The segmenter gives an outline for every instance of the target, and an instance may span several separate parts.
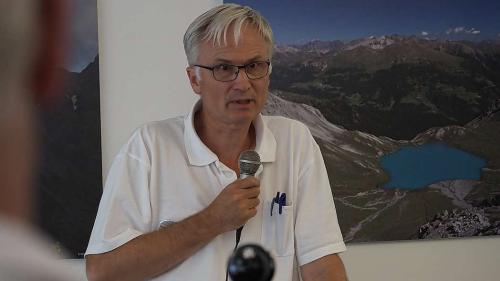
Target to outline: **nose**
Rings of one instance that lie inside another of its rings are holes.
[[[249,89],[251,86],[250,80],[248,77],[244,68],[240,68],[237,76],[235,80],[233,80],[233,88],[239,90],[245,91]]]

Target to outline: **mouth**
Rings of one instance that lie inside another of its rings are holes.
[[[240,99],[236,100],[230,101],[230,103],[243,104],[241,105],[247,104],[251,104],[249,103],[254,102],[254,99]]]

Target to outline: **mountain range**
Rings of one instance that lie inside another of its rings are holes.
[[[412,36],[391,35],[387,36],[363,38],[349,42],[333,41],[313,41],[299,45],[279,45],[275,47],[271,85],[271,90],[279,92],[282,97],[288,100],[310,105],[319,109],[327,120],[334,124],[338,124],[350,130],[356,130],[400,140],[411,140],[419,133],[433,127],[456,125],[461,126],[486,112],[500,97],[500,41],[494,40],[477,42],[459,41],[433,40]]]

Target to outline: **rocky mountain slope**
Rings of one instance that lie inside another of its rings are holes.
[[[492,152],[497,146],[496,142],[500,137],[500,126],[496,110],[492,109],[490,113],[463,126],[453,126],[430,129],[420,134],[410,141],[398,141],[385,137],[379,137],[359,131],[351,131],[327,121],[319,110],[309,105],[288,101],[280,97],[282,93],[270,94],[263,114],[284,116],[298,120],[306,124],[321,147],[330,178],[340,224],[346,241],[351,242],[415,239],[431,237],[425,233],[435,233],[430,228],[438,215],[445,212],[454,212],[460,214],[468,214],[474,210],[480,210],[490,225],[474,233],[488,235],[495,231],[494,227],[500,219],[495,194],[500,194],[500,178],[494,172],[500,170],[494,165],[495,161],[489,161],[489,165],[483,172],[484,179],[477,181],[454,180],[435,183],[426,188],[415,190],[406,190],[398,189],[390,190],[381,188],[382,184],[387,181],[388,176],[379,164],[380,157],[396,150],[404,145],[419,145],[427,142],[441,141],[468,151],[496,159],[500,159],[500,151]],[[439,230],[442,235],[456,235]],[[468,228],[464,235],[472,230]]]
[[[102,190],[101,152],[100,139],[99,74],[98,57],[80,73],[73,73],[61,70],[66,82],[63,92],[63,99],[51,109],[40,112],[41,124],[41,139],[42,143],[40,165],[41,172],[37,184],[37,221],[40,227],[50,235],[56,242],[55,248],[66,248],[70,254],[76,257],[81,257],[86,248],[95,217]]]
[[[381,156],[397,149],[402,143],[386,137],[379,137],[366,133],[358,131],[349,131],[342,127],[334,125],[325,119],[321,112],[317,109],[308,105],[291,102],[279,97],[277,94],[270,94],[266,105],[262,114],[279,115],[301,121],[308,126],[312,134],[320,145],[324,159],[327,164],[327,168],[330,176],[331,183],[338,195],[343,194],[345,187],[350,186],[348,193],[351,193],[353,189],[365,190],[383,182],[387,179],[387,175],[378,164],[379,160]],[[352,186],[353,179],[356,179],[357,187]]]

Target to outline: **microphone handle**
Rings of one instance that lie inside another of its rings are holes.
[[[244,179],[251,176],[254,176],[254,174],[240,174],[239,178],[242,179]]]
[[[236,242],[234,250],[236,250],[240,241],[242,230],[244,226],[244,225],[240,227],[236,230]],[[244,179],[251,176],[254,176],[254,174],[250,174],[240,173],[240,179]]]
[[[240,241],[242,230],[244,226],[242,226],[236,230],[236,242],[235,249],[236,249]]]

